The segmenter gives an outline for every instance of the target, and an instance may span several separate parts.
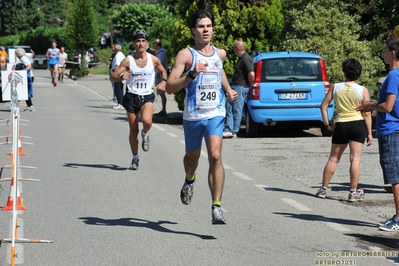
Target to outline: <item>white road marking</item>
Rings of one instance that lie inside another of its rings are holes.
[[[311,209],[304,205],[292,199],[288,198],[282,198],[280,199],[293,207],[298,210],[303,211],[312,211]]]
[[[254,185],[257,187],[262,190],[264,190],[269,187],[266,185],[256,184],[258,185]]]
[[[167,134],[172,137],[176,137],[178,136],[172,133],[170,133],[168,132]]]
[[[229,170],[234,169],[232,167],[226,164],[223,164],[223,165],[226,170]]]
[[[252,181],[253,179],[248,176],[247,176],[240,172],[232,172],[234,175],[244,180]]]
[[[350,229],[349,229],[342,225],[334,222],[326,221],[324,222],[331,228],[337,231],[344,232],[350,232]]]
[[[151,125],[161,131],[166,131],[164,128],[155,124],[153,124]]]

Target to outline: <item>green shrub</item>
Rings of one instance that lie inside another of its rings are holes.
[[[0,39],[0,46],[13,45],[18,45],[20,42],[20,36],[18,35],[10,35],[8,36],[1,36]]]
[[[78,68],[72,68],[70,71],[70,76],[73,77],[81,77],[85,76],[89,74],[89,70],[87,69],[83,69],[80,67]]]
[[[94,74],[95,75],[97,74],[104,75],[102,74],[107,75],[109,74],[109,69],[108,65],[101,64],[101,65],[94,67],[90,68],[89,70],[90,74]]]
[[[178,107],[179,110],[182,111],[184,110],[184,105],[185,91],[186,90],[183,89],[179,90],[180,91],[174,93],[174,98],[177,103]]]

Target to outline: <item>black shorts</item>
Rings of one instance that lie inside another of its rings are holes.
[[[123,107],[125,108],[127,112],[132,113],[138,113],[143,105],[148,102],[154,103],[155,95],[152,93],[148,95],[144,95],[144,96],[126,92],[124,96],[122,103]]]
[[[335,124],[335,126],[332,137],[332,143],[335,144],[346,144],[350,142],[348,141],[354,141],[362,143],[364,143],[367,137],[367,129],[364,120],[357,120],[359,121],[343,122],[339,122]]]

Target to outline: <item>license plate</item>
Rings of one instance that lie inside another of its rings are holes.
[[[306,99],[306,93],[281,93],[280,98],[281,99]]]

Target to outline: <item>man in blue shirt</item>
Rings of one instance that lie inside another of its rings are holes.
[[[162,45],[162,43],[160,39],[156,39],[154,42],[154,48],[156,52],[156,55],[165,69],[168,70],[168,59],[166,55],[166,52]],[[162,104],[162,109],[159,113],[155,114],[156,116],[165,117],[167,116],[166,107],[166,103],[167,101],[165,91],[162,91],[158,92],[161,98]],[[162,76],[157,72],[156,74],[155,85],[159,84],[162,80]]]
[[[380,162],[383,174],[385,184],[391,184],[394,196],[395,210],[395,215],[391,218],[378,224],[380,230],[389,231],[399,231],[399,100],[398,96],[399,90],[399,37],[394,37],[387,40],[385,49],[383,53],[384,62],[390,65],[391,70],[381,86],[379,93],[378,105],[372,102],[359,106],[355,109],[361,111],[377,110],[377,122],[376,133],[378,138]]]

